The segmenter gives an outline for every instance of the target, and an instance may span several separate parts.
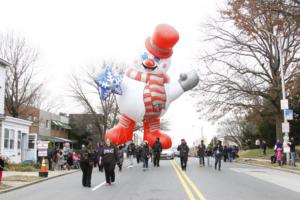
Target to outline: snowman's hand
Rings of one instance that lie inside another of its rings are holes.
[[[180,76],[179,82],[184,91],[187,91],[193,88],[197,85],[199,81],[199,77],[196,72],[197,71],[192,70],[192,71],[185,73],[181,73]]]

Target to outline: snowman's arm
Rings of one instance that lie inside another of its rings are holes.
[[[171,102],[175,100],[184,93],[184,91],[178,80],[174,80],[172,83],[172,79],[170,83],[166,85],[166,90],[167,96],[169,100],[169,102]]]
[[[193,88],[198,84],[199,80],[199,78],[196,72],[194,71],[189,71],[191,72],[179,74],[181,75],[180,76],[179,80],[175,80],[173,83],[171,79],[171,81],[166,87],[167,94],[170,102],[174,101],[175,100],[186,91],[187,91]]]

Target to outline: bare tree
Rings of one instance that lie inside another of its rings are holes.
[[[227,8],[221,11],[221,20],[215,20],[207,25],[209,37],[205,41],[215,45],[213,49],[202,54],[200,60],[204,62],[205,69],[200,69],[202,75],[202,79],[198,89],[200,93],[203,92],[207,99],[200,104],[201,108],[208,112],[211,119],[218,119],[228,112],[240,112],[254,110],[259,113],[263,109],[265,101],[269,102],[272,108],[269,114],[276,116],[276,132],[277,138],[282,138],[281,128],[282,116],[282,112],[280,107],[281,91],[280,62],[280,53],[282,53],[282,60],[284,72],[284,81],[288,84],[299,72],[299,65],[300,58],[299,53],[300,43],[299,30],[293,17],[285,15],[277,11],[283,7],[282,1],[271,0],[267,1],[249,0],[228,0]]]
[[[37,50],[29,46],[26,42],[24,38],[18,37],[11,33],[9,34],[0,34],[0,57],[1,57],[8,61],[11,65],[7,67],[6,73],[5,94],[5,108],[7,113],[13,117],[17,117],[25,112],[26,112],[27,108],[34,106],[40,96],[41,89],[44,84],[34,82],[34,78],[36,77],[35,64],[38,55]]]
[[[243,131],[244,123],[245,123],[242,117],[234,116],[236,117],[228,118],[219,123],[218,133],[228,140],[233,142],[239,146],[240,147],[242,147],[243,141]]]
[[[91,70],[85,70],[85,76],[80,76],[73,75],[71,78],[71,82],[69,86],[71,95],[80,105],[84,107],[85,112],[93,115],[93,123],[97,128],[100,135],[100,139],[103,139],[104,135],[108,129],[112,128],[118,122],[118,118],[119,110],[116,100],[116,95],[114,94],[109,95],[107,99],[103,100],[99,97],[100,91],[95,81],[99,72],[104,70],[108,66],[112,68],[116,72],[122,74],[124,70],[124,64],[118,64],[115,62],[103,62],[98,68],[91,66]],[[103,118],[99,118],[99,114],[103,114]]]

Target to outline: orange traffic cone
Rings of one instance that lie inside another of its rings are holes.
[[[48,173],[47,168],[45,163],[45,159],[43,158],[41,167],[39,172],[39,176],[42,177],[48,177]]]

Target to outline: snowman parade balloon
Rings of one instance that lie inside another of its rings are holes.
[[[178,98],[180,95],[196,86],[199,82],[199,78],[195,71],[180,74],[177,80],[170,80],[167,73],[171,63],[171,57],[173,53],[173,48],[179,39],[179,35],[176,29],[167,24],[160,24],[156,27],[152,37],[147,38],[145,42],[145,50],[130,68],[126,70],[124,75],[120,84],[122,90],[122,94],[117,96],[117,100],[120,111],[119,122],[115,127],[107,131],[105,137],[110,139],[113,144],[123,144],[132,139],[135,126],[137,122],[142,122],[144,130],[143,140],[148,142],[151,147],[159,137],[163,149],[169,149],[172,145],[171,137],[160,130],[160,119],[167,110],[171,102]]]

